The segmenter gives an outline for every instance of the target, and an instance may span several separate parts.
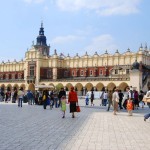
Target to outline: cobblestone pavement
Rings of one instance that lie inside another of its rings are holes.
[[[143,115],[150,111],[147,107],[143,109],[135,110],[132,117],[127,115],[126,111],[120,111],[115,117],[112,113],[112,109],[110,112],[107,112],[105,107],[99,106],[99,100],[94,101],[95,105],[94,107],[88,106],[84,107],[84,101],[80,100],[79,104],[81,105],[81,112],[76,114],[76,118],[71,118],[71,114],[69,113],[69,109],[67,109],[66,114],[66,118],[62,119],[62,113],[59,108],[53,108],[51,111],[48,106],[45,111],[42,106],[36,106],[24,104],[22,108],[18,108],[16,104],[8,104],[0,103],[0,150],[150,150],[150,120],[143,122]]]

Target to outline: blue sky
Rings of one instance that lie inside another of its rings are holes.
[[[149,31],[150,23],[149,15],[150,13],[150,9],[148,8],[150,5],[150,0],[10,0],[6,0],[1,2],[1,7],[0,14],[1,22],[0,27],[1,31],[0,42],[0,62],[3,60],[8,62],[8,59],[12,61],[15,59],[19,61],[23,58],[27,49],[31,47],[32,41],[36,42],[36,37],[38,36],[39,30],[41,24],[41,20],[43,20],[45,32],[47,39],[47,44],[51,45],[50,55],[54,54],[54,49],[57,49],[57,54],[63,53],[66,55],[74,56],[77,52],[81,57],[87,51],[89,55],[93,55],[97,51],[99,55],[104,53],[106,49],[112,54],[118,49],[120,53],[125,52],[129,47],[132,52],[137,52],[142,42],[144,47],[146,42],[149,49],[150,41],[150,29]]]

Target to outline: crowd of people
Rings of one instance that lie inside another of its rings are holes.
[[[139,93],[137,90],[133,90],[131,85],[131,87],[126,87],[126,91],[123,92],[117,88],[115,88],[112,92],[111,90],[107,91],[102,91],[99,100],[100,98],[100,106],[105,106],[107,107],[107,111],[109,111],[111,106],[113,107],[113,114],[116,115],[119,110],[117,109],[123,109],[127,110],[129,116],[132,116],[132,111],[139,108],[141,106],[143,109],[146,102],[142,101],[145,94],[142,90]],[[94,106],[93,100],[94,98],[94,94],[92,90],[91,95],[89,95],[89,93],[86,94],[85,99],[85,104],[86,106],[89,105],[90,98],[91,100],[91,106]],[[148,114],[144,117],[144,121],[146,121],[147,120],[145,119],[150,117],[150,114]],[[150,88],[149,90],[146,95],[150,97]],[[150,109],[150,104],[148,101],[147,104]]]
[[[29,90],[25,93],[22,87],[17,91],[15,88],[12,92],[9,90],[5,93],[2,91],[0,91],[0,101],[5,101],[5,103],[8,103],[8,101],[12,101],[12,103],[14,103],[18,102],[18,107],[22,107],[22,103],[27,101],[29,105],[35,105],[35,104],[39,105],[43,105],[44,110],[49,105],[51,110],[53,107],[57,108],[61,107],[61,109],[63,113],[62,118],[65,118],[66,104],[69,103],[70,109],[70,113],[72,113],[72,118],[76,117],[75,116],[74,112],[78,111],[76,109],[78,105],[78,97],[76,91],[74,91],[74,87],[71,87],[71,89],[68,95],[68,100],[66,96],[66,92],[63,87],[59,92],[55,91],[47,91],[49,90],[40,91],[33,93],[33,92]],[[140,106],[143,108],[145,104],[143,101],[144,94],[143,90],[138,93],[138,91],[132,89],[132,87],[127,87],[125,92],[123,92],[117,88],[115,88],[112,92],[111,90],[107,91],[102,91],[100,97],[99,96],[101,106],[107,106],[107,111],[109,111],[111,106],[113,107],[113,114],[116,115],[118,111],[118,109],[126,109],[128,113],[129,116],[133,116],[132,112],[134,109],[138,109]],[[94,91],[91,91],[91,94],[87,93],[85,97],[85,104],[89,106],[89,98],[91,101],[91,106],[94,106]],[[146,114],[144,117],[144,121],[150,117],[150,114]],[[148,97],[150,97],[150,88],[146,95]],[[147,103],[149,107],[150,109],[150,103]]]

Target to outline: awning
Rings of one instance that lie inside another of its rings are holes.
[[[34,89],[51,89],[55,87],[51,85],[38,85],[34,87],[36,88]]]

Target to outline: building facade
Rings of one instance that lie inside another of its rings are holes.
[[[3,90],[11,90],[14,88],[18,88],[22,87],[26,90],[30,90],[34,91],[36,86],[41,85],[51,85],[54,89],[58,89],[63,86],[67,90],[69,90],[71,86],[74,86],[77,92],[82,95],[86,91],[95,90],[99,91],[107,89],[108,90],[112,90],[116,87],[124,91],[127,86],[132,86],[139,91],[140,90],[146,91],[150,83],[150,50],[148,50],[147,46],[144,47],[141,45],[138,51],[134,53],[127,49],[128,50],[121,55],[117,49],[114,55],[109,54],[106,49],[105,53],[100,55],[96,51],[93,56],[89,56],[86,51],[84,56],[79,56],[77,52],[75,57],[65,56],[62,54],[58,55],[55,49],[53,55],[50,50],[50,46],[47,45],[46,37],[44,33],[43,23],[41,23],[39,34],[36,39],[36,44],[33,43],[31,48],[25,53],[25,58],[18,62],[15,60],[12,62],[9,61],[0,63],[0,88]]]

